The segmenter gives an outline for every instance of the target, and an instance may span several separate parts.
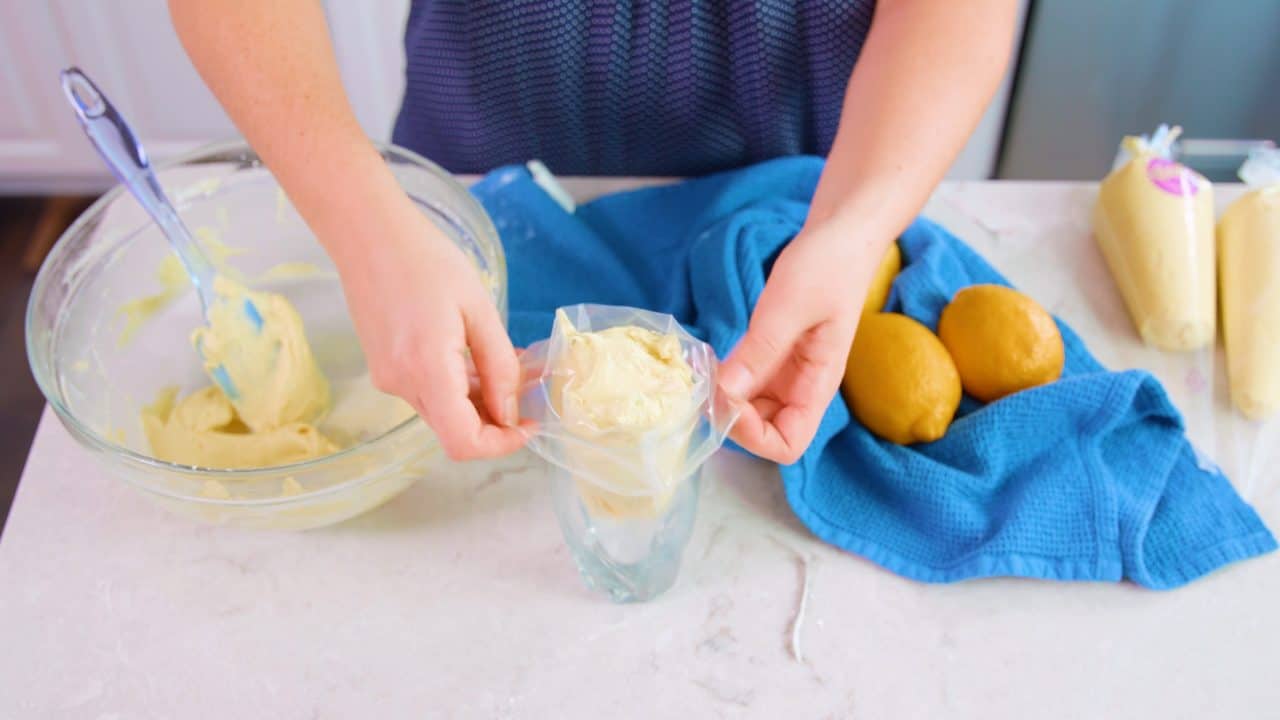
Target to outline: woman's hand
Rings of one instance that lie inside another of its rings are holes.
[[[474,263],[408,201],[377,219],[365,236],[364,251],[338,260],[344,290],[375,386],[408,401],[433,429],[447,455],[455,461],[503,455],[519,449],[527,439],[518,426],[517,396],[520,366],[496,308]]]
[[[310,0],[288,0],[209,3],[196,0],[169,0],[170,14],[186,50],[209,86],[269,167],[338,267],[348,304],[376,386],[408,401],[432,427],[448,456],[457,459],[502,455],[518,449],[526,439],[516,426],[519,366],[507,334],[472,262],[413,205],[357,122],[343,88],[321,4]],[[472,389],[469,359],[474,359],[478,388]]]
[[[850,78],[839,128],[811,204],[806,226],[777,260],[741,343],[722,366],[721,389],[730,399],[737,399],[744,411],[731,437],[744,448],[777,462],[792,463],[806,450],[840,382],[870,280],[890,242],[910,223],[965,143],[995,91],[1011,55],[1018,4],[1012,0],[955,3],[914,0],[882,0],[876,6],[871,28]]]
[[[778,257],[752,315],[747,333],[720,368],[720,390],[742,411],[731,434],[732,440],[757,455],[786,465],[798,460],[815,436],[819,422],[839,387],[871,276],[880,261],[876,248],[888,243],[859,243],[835,225],[803,229]]]

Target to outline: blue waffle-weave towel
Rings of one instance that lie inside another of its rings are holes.
[[[853,419],[838,394],[828,409],[812,446],[798,463],[780,468],[787,498],[800,520],[820,538],[907,577],[934,583],[997,575],[1073,580],[1130,580],[1151,588],[1174,588],[1228,563],[1268,552],[1277,546],[1271,534],[1222,474],[1202,468],[1184,434],[1181,418],[1156,380],[1144,371],[1108,372],[1070,329],[1060,323],[1067,350],[1062,380],[983,406],[967,398],[946,436],[935,443],[904,447],[878,440]],[[605,196],[568,213],[521,166],[497,169],[472,188],[497,225],[505,248],[509,277],[511,337],[520,347],[548,336],[556,307],[584,302],[634,306],[672,314],[724,357],[741,337],[777,252],[800,230],[823,163],[819,158],[789,158],[674,185]],[[943,228],[920,218],[899,239],[905,266],[895,283],[889,306],[934,328],[942,307],[958,289],[976,283],[1008,283],[984,260]]]

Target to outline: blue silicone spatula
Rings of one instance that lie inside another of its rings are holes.
[[[61,82],[64,93],[76,113],[84,131],[115,176],[133,195],[162,231],[187,272],[201,303],[203,315],[208,323],[210,309],[219,301],[214,291],[215,268],[188,230],[167,198],[150,166],[146,153],[124,118],[86,75],[77,68],[71,67],[61,72]],[[225,367],[220,365],[210,371],[211,377],[233,402],[239,400],[239,393]],[[258,332],[262,331],[263,317],[251,300],[245,298],[242,309]]]

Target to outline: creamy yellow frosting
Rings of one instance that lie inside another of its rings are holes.
[[[224,368],[237,393],[231,399],[239,419],[253,431],[262,432],[297,423],[311,423],[322,417],[329,408],[331,398],[328,382],[318,367],[307,339],[301,317],[289,301],[280,294],[252,291],[222,276],[217,276],[214,287],[219,300],[208,310],[208,325],[197,328],[192,335],[192,341],[203,358],[206,371],[213,373],[216,368]],[[262,320],[259,326],[245,304],[251,303]]]
[[[552,401],[566,431],[584,442],[567,444],[564,457],[577,471],[579,491],[590,513],[616,516],[650,516],[662,512],[681,477],[695,416],[693,371],[683,356],[679,337],[634,326],[618,326],[595,332],[578,332],[562,311],[556,320],[564,343],[552,369]]]
[[[153,456],[166,461],[201,467],[226,469],[271,467],[318,458],[375,438],[414,416],[414,410],[401,399],[376,390],[368,374],[340,381],[335,387],[333,407],[319,423],[295,423],[266,432],[253,432],[239,419],[233,406],[216,386],[207,386],[179,400],[177,387],[165,387],[154,402],[142,409],[142,424]],[[284,495],[302,491],[296,479],[285,483]]]
[[[1242,413],[1252,419],[1265,419],[1280,409],[1280,185],[1248,192],[1228,207],[1218,224],[1217,233],[1219,253],[1223,332],[1232,401]]]
[[[691,368],[683,358],[679,338],[634,326],[613,327],[597,332],[578,332],[563,318],[568,335],[567,342],[560,369],[566,377],[560,410],[561,420],[583,435],[620,432],[641,433],[686,418],[691,405],[693,380]]]
[[[157,459],[199,467],[225,469],[269,467],[303,461],[331,454],[340,449],[312,424],[297,422],[254,433],[240,420],[228,399],[216,386],[208,386],[177,402],[178,388],[170,387],[162,390],[156,401],[142,410],[142,424],[153,454]]]
[[[214,285],[219,299],[208,311],[209,325],[197,328],[191,336],[209,372],[222,367],[237,390],[233,401],[215,384],[193,393],[177,402],[177,388],[167,388],[142,413],[143,426],[155,457],[172,462],[208,468],[259,468],[298,462],[334,453],[340,448],[314,426],[330,410],[330,386],[314,359],[299,313],[282,295],[252,291],[220,275]],[[246,302],[251,302],[262,320],[260,327],[246,309]]]

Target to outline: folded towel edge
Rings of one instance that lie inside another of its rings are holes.
[[[1270,553],[1280,547],[1270,532],[1264,526],[1246,535],[1228,539],[1190,555],[1174,566],[1166,569],[1158,575],[1148,572],[1142,585],[1152,590],[1163,591],[1176,589],[1229,565]]]
[[[1038,556],[1022,553],[1010,553],[998,557],[986,556],[967,557],[948,567],[926,567],[830,523],[815,514],[795,512],[797,504],[791,494],[800,492],[797,483],[784,483],[784,490],[797,517],[816,537],[833,546],[859,556],[903,577],[922,582],[939,584],[979,578],[1012,577],[1072,581],[1116,582],[1123,579],[1123,567],[1119,559],[1092,558],[1088,559]]]

